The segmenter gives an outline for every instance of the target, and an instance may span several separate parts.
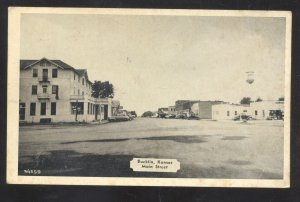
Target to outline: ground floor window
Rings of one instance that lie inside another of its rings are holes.
[[[255,116],[259,115],[258,114],[258,111],[256,109],[255,111]]]
[[[71,102],[71,114],[74,114],[75,116],[76,112],[77,110],[77,114],[84,114],[84,102]]]
[[[227,116],[230,116],[230,111],[227,111]]]
[[[52,102],[51,105],[51,115],[56,115],[56,102]]]
[[[46,103],[41,103],[41,106],[40,115],[46,115]]]
[[[31,116],[35,116],[36,114],[36,103],[30,103],[30,114]]]

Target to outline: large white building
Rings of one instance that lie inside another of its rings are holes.
[[[248,115],[256,119],[266,119],[271,116],[276,116],[276,114],[283,114],[284,112],[284,102],[276,101],[263,101],[259,102],[254,102],[249,104],[251,105],[246,105],[234,104],[226,103],[214,105],[212,107],[212,119],[215,120],[231,120],[235,118],[236,116],[240,116],[242,114]]]
[[[96,99],[91,96],[92,88],[92,84],[85,69],[76,69],[60,60],[50,60],[46,58],[43,58],[39,60],[20,60],[20,77],[19,118],[20,122],[28,122],[32,123],[45,122],[72,122],[76,121],[85,122],[89,122],[95,120],[107,119],[111,114],[111,104],[112,100],[110,98],[104,99]]]
[[[212,119],[215,120],[232,120],[237,116],[238,116],[242,114],[248,114],[250,110],[250,106],[248,105],[244,105],[225,103],[220,103],[222,104],[217,104],[212,106]]]

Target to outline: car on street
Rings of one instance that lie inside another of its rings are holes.
[[[186,115],[182,114],[178,114],[176,117],[176,119],[186,119],[188,117]]]
[[[176,115],[174,114],[172,114],[168,116],[169,119],[173,119],[176,118]]]
[[[129,120],[133,120],[135,118],[134,115],[133,115],[130,113],[127,114],[127,115],[129,118]]]
[[[130,119],[130,117],[126,115],[122,114],[117,114],[117,115],[109,117],[108,120],[110,122],[114,122],[125,121],[129,121]]]
[[[190,115],[192,116],[188,117],[188,120],[200,120],[200,117],[199,117],[195,115]]]

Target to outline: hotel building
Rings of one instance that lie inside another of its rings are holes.
[[[63,122],[73,122],[77,121],[84,122],[88,122],[96,120],[104,120],[111,116],[111,98],[101,99],[91,97],[92,91],[92,82],[88,79],[87,69],[76,69],[60,60],[50,60],[46,58],[43,58],[39,60],[20,60],[20,86],[19,109],[19,122],[36,123]]]

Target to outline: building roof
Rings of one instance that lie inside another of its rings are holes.
[[[75,71],[81,76],[85,74],[87,71],[86,69],[76,69]]]
[[[37,63],[42,60],[46,60],[59,67],[60,67],[65,70],[72,70],[76,73],[81,77],[81,76],[86,75],[87,79],[91,84],[92,82],[88,79],[87,70],[88,69],[76,69],[73,67],[60,60],[50,60],[46,58],[43,58],[39,60],[20,60],[20,70],[24,70],[33,65]]]
[[[35,63],[39,60],[20,60],[20,68],[21,70],[24,69],[29,66],[33,64],[34,63]]]
[[[42,60],[46,60],[52,63],[53,64],[58,66],[62,68],[63,69],[71,70],[75,70],[75,68],[67,64],[60,60],[50,60],[46,58],[43,58],[39,60],[20,60],[20,70],[25,69],[33,65]]]

